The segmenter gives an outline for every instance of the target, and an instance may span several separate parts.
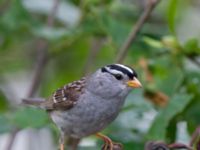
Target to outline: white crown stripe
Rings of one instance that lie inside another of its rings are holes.
[[[114,64],[116,65],[123,68],[127,70],[131,73],[133,74],[132,68],[131,70],[129,67],[128,67],[121,64]]]
[[[123,74],[121,71],[114,69],[107,68],[108,71],[113,74]]]

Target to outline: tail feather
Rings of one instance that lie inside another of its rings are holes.
[[[25,98],[23,99],[22,100],[22,104],[35,106],[40,107],[41,107],[45,100],[46,99],[38,98]]]

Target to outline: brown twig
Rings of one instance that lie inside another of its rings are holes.
[[[55,16],[58,9],[59,3],[60,0],[54,0],[54,3],[51,11],[49,15],[48,14],[47,25],[49,27],[53,27],[53,26],[55,22]]]
[[[192,147],[189,146],[185,144],[181,143],[176,143],[168,144],[164,142],[160,141],[150,141],[146,143],[145,146],[145,150],[167,150],[176,149],[180,149],[193,150]]]
[[[168,144],[162,141],[150,141],[146,142],[145,146],[145,150],[157,150],[161,149],[164,150],[179,149],[193,150],[196,149],[194,150],[199,150],[200,148],[200,127],[197,127],[195,131],[193,132],[189,145],[188,145],[181,143],[176,143]]]
[[[200,135],[200,127],[198,127],[192,135],[191,140],[189,145],[192,146],[194,145],[197,139]]]
[[[9,142],[8,142],[6,150],[11,150],[12,148],[12,146],[16,137],[17,134],[20,130],[17,128],[16,128],[11,132],[10,137]]]
[[[34,73],[33,78],[29,91],[27,95],[27,97],[32,97],[34,95],[38,88],[39,87],[43,72],[48,60],[48,42],[46,40],[42,39],[41,38],[38,42],[37,47],[38,54]],[[52,27],[54,24],[55,15],[58,8],[59,0],[54,0],[54,2],[52,10],[49,15],[47,21],[47,25],[48,27]]]
[[[151,13],[160,0],[148,0],[148,4],[142,15],[140,17],[136,23],[133,27],[128,37],[124,43],[119,50],[119,52],[116,58],[116,62],[121,63],[123,62],[128,52],[128,48],[129,48],[136,38],[137,35],[142,28],[144,24],[147,20],[150,17]]]
[[[197,66],[200,67],[200,62],[198,61],[193,57],[187,56],[188,59]]]
[[[35,67],[35,69],[32,81],[27,96],[30,97],[34,96],[40,84],[42,78],[43,72],[47,63],[48,57],[48,42],[46,40],[42,39],[41,38],[38,42],[37,53],[37,59]],[[49,15],[47,21],[47,26],[49,27],[53,27],[54,23],[54,17],[58,8],[59,0],[54,0],[54,2],[52,10]],[[15,129],[11,134],[11,136],[9,140],[8,145],[6,150],[11,150],[15,139],[17,134],[20,130],[21,129]]]
[[[47,51],[48,45],[47,41],[43,40],[45,39],[41,39],[38,41],[37,48],[37,52],[38,50],[37,56],[38,54],[35,66],[34,74],[33,77],[30,88],[28,92],[27,97],[33,97],[36,92],[40,84],[43,72],[44,72],[44,69],[46,65],[48,58],[48,53]]]

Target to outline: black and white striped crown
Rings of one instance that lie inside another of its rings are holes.
[[[110,64],[112,65],[108,65],[102,68],[102,72],[108,72],[112,74],[123,74],[127,75],[130,79],[134,79],[132,78],[137,77],[137,74],[134,69],[131,68],[131,67],[120,64]]]

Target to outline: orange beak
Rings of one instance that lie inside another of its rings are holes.
[[[141,88],[142,86],[142,85],[139,80],[135,77],[134,78],[134,79],[127,82],[127,84],[129,87],[136,88]]]

